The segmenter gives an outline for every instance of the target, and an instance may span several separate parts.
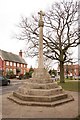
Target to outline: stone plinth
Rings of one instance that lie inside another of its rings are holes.
[[[53,81],[49,78],[51,78],[49,73],[48,73],[46,69],[42,68],[37,68],[36,70],[35,68],[33,75],[32,74],[32,78],[35,82],[35,79],[37,83],[44,83],[51,82]]]
[[[40,86],[38,90],[38,88],[36,89],[27,89],[27,90],[23,87],[18,89],[20,90],[18,92],[25,95],[34,95],[39,96],[37,95],[43,96],[56,95],[62,93],[63,93],[63,89],[61,87],[53,89],[41,89],[42,85],[41,88]]]

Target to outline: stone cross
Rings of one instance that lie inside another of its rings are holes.
[[[40,20],[42,20],[42,16],[46,15],[42,12],[44,11],[40,11],[40,12],[37,13],[40,15]]]
[[[39,27],[42,26],[43,27],[44,26],[44,22],[43,22],[42,18],[45,14],[41,11],[37,13],[40,15],[39,26]]]
[[[39,57],[38,64],[38,68],[44,68],[43,61],[43,31],[44,23],[42,19],[42,16],[44,16],[44,13],[41,11],[37,13],[40,15],[39,24],[38,23],[39,27]]]

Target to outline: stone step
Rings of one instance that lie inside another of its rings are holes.
[[[64,90],[63,90],[61,86],[57,87],[59,88],[51,89],[31,89],[19,88],[19,92],[22,94],[30,95],[34,95],[39,96],[37,95],[41,96],[45,96],[54,95],[58,94],[63,93]]]
[[[45,83],[38,83],[30,82],[26,82],[25,84],[21,86],[21,88],[24,87],[22,88],[29,89],[54,89],[59,87],[60,86],[56,83],[58,82],[47,83],[43,84]]]
[[[48,102],[55,101],[67,98],[68,94],[66,93],[64,93],[56,95],[43,96],[39,96],[29,95],[24,95],[17,92],[13,92],[13,96],[14,96],[22,100],[26,101],[30,101],[43,102]]]
[[[23,105],[34,106],[41,106],[54,107],[58,105],[66,103],[74,100],[74,98],[73,97],[69,95],[67,98],[56,101],[52,102],[43,102],[29,101],[24,101],[12,95],[11,95],[7,97],[9,98],[8,99],[13,101],[19,104],[19,105]]]

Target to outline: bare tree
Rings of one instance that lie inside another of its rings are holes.
[[[44,56],[53,60],[55,60],[59,61],[60,65],[60,82],[65,82],[64,79],[64,63],[65,63],[71,60],[70,55],[72,54],[69,51],[69,50],[71,47],[75,47],[79,44],[78,33],[78,4],[77,2],[73,3],[71,0],[71,2],[67,2],[63,1],[64,2],[58,2],[53,4],[51,8],[45,13],[44,22],[44,27],[43,44],[43,51]],[[22,18],[22,20],[19,26],[21,29],[21,33],[16,37],[20,40],[26,40],[27,42],[27,52],[26,50],[27,55],[32,56],[38,55],[38,49],[39,45],[38,42],[39,37],[38,20],[38,16],[36,16],[32,15],[31,19],[26,18]]]

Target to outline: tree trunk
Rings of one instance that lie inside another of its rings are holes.
[[[64,77],[64,62],[60,61],[60,83],[64,83],[65,82]]]

